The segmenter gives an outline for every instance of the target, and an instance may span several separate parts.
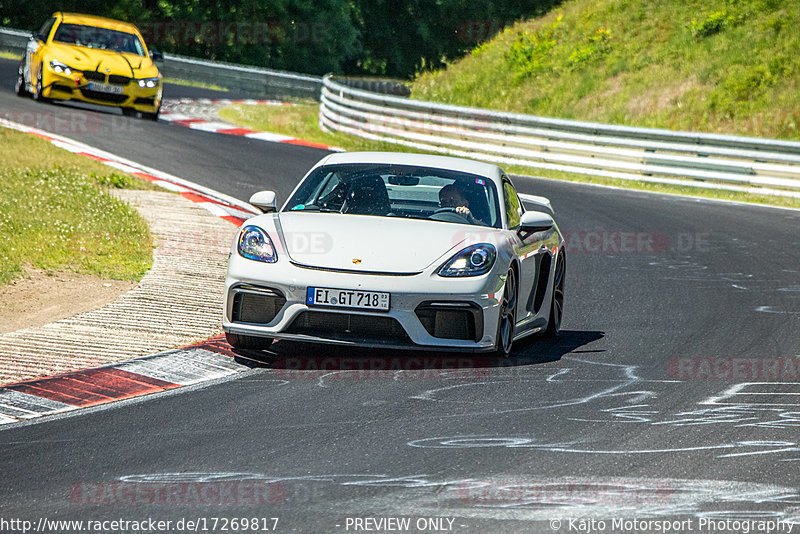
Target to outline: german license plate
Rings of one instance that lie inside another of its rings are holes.
[[[308,287],[307,292],[306,304],[314,306],[324,306],[340,308],[363,309],[367,310],[388,311],[390,303],[390,293],[384,292],[353,290],[332,288]]]
[[[91,82],[87,84],[89,90],[99,92],[113,94],[123,94],[123,87],[109,84]]]

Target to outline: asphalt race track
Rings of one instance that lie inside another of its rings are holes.
[[[463,355],[337,350],[277,342],[262,366],[220,382],[0,429],[0,518],[31,520],[173,520],[171,531],[183,532],[176,521],[203,521],[198,531],[222,531],[224,518],[266,518],[257,529],[281,532],[569,532],[594,519],[594,532],[612,531],[612,521],[682,521],[672,529],[695,533],[711,521],[781,521],[800,529],[800,211],[743,206],[518,177],[520,192],[550,197],[568,244],[567,297],[562,335],[556,343],[535,339],[519,342],[509,362]],[[257,141],[122,117],[117,110],[97,111],[78,106],[40,104],[13,95],[16,63],[0,60],[0,116],[15,121],[27,113],[40,118],[38,126],[245,200],[257,189],[275,189],[281,202],[324,150]],[[166,98],[201,96],[203,91],[168,85]],[[318,365],[331,372],[298,371]],[[361,366],[385,371],[346,371]],[[47,121],[52,112],[68,119]]]

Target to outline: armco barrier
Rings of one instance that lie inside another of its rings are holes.
[[[318,100],[321,88],[322,78],[318,76],[305,75],[256,67],[243,66],[166,54],[164,62],[159,68],[164,76],[213,84],[251,94],[273,98],[284,97],[297,97]]]
[[[550,169],[613,178],[800,198],[800,143],[776,140],[639,128],[556,119],[425,102],[364,91],[326,76],[323,81],[319,119],[321,127],[375,140],[407,146],[419,149],[519,166]]]
[[[25,50],[27,41],[31,34],[30,32],[5,28],[0,28],[0,51],[13,52],[11,53],[22,54]]]
[[[402,84],[373,80],[336,80],[329,76],[321,77],[170,55],[159,68],[167,76],[214,84],[254,94],[311,98],[321,100],[319,119],[321,127],[362,137],[430,151],[532,168],[540,168],[613,178],[800,198],[800,142],[642,128],[565,120],[424,102],[391,95],[406,94]],[[29,33],[0,27],[0,50],[24,52]]]
[[[169,54],[165,54],[163,63],[158,63],[159,69],[164,76],[192,81],[214,84],[229,89],[243,92],[257,96],[263,96],[273,98],[286,97],[305,98],[319,100],[322,78],[318,76],[300,74],[263,68],[231,64],[186,57]],[[0,49],[19,54],[24,53],[30,33],[18,30],[0,28]]]

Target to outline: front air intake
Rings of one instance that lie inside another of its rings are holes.
[[[268,289],[244,288],[239,287],[232,290],[235,294],[234,296],[231,316],[232,322],[266,325],[273,321],[274,319],[286,303],[286,298],[276,291]]]
[[[426,302],[421,304],[416,308],[415,313],[425,329],[432,336],[437,338],[479,341],[483,336],[483,316],[481,308],[474,303],[453,301],[454,302]]]
[[[399,322],[391,317],[335,312],[313,311],[304,311],[297,316],[287,330],[288,333],[306,335],[326,339],[356,342],[365,342],[378,345],[411,344],[411,340]]]

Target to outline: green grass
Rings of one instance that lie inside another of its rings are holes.
[[[200,88],[218,91],[221,92],[228,92],[229,89],[215,84],[182,79],[176,78],[166,77],[161,81],[165,84],[170,84],[182,86]]]
[[[6,51],[1,51],[0,49],[0,59],[16,60],[20,60],[22,59],[22,55],[17,53],[14,53]]]
[[[152,187],[141,179],[117,172],[99,163],[54,147],[48,142],[30,135],[0,128],[0,278],[0,286],[22,275],[28,266],[50,272],[66,270],[120,280],[139,280],[151,266],[153,241],[146,223],[133,208],[109,194],[110,188],[119,187],[148,189]]]
[[[546,116],[630,125],[790,139],[800,139],[800,31],[800,5],[794,0],[639,0],[569,0],[542,18],[518,22],[443,70],[419,74],[412,87],[412,98]]]
[[[227,106],[218,113],[224,119],[252,129],[287,135],[315,142],[339,147],[350,151],[365,150],[415,152],[419,151],[406,146],[372,141],[336,132],[330,133],[322,132],[318,126],[319,105],[315,103],[304,103],[293,106],[236,105]],[[505,166],[507,171],[516,174],[537,176],[563,180],[604,185],[672,194],[781,206],[785,207],[800,208],[800,199],[796,199],[722,191],[708,190],[697,188],[609,178],[557,171],[516,166]]]
[[[318,126],[319,104],[315,102],[299,102],[291,106],[247,105],[231,105],[223,108],[218,112],[221,118],[239,125],[256,130],[277,133],[290,136],[320,144],[338,147],[351,151],[377,150],[382,151],[411,151],[400,146],[389,143],[376,142],[336,132],[324,132]]]
[[[793,198],[752,194],[748,193],[698,188],[633,180],[627,180],[595,176],[544,169],[534,169],[518,166],[507,166],[506,171],[513,174],[530,176],[535,172],[536,176],[541,177],[569,181],[640,190],[652,192],[745,203],[758,204],[800,209],[800,199]]]

